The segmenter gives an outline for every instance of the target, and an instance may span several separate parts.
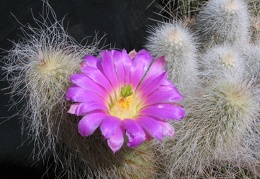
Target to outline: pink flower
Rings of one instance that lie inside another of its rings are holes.
[[[125,50],[121,51],[111,50],[113,51],[103,51],[100,53],[101,59],[87,54],[81,66],[82,74],[72,74],[71,79],[73,84],[68,90],[66,94],[66,99],[74,102],[71,106],[68,112],[79,116],[83,116],[78,125],[79,133],[83,136],[88,136],[93,134],[95,130],[99,127],[103,136],[107,139],[108,145],[114,153],[120,149],[124,143],[124,135],[128,136],[127,147],[137,147],[145,141],[154,138],[161,140],[165,136],[174,136],[174,129],[168,120],[180,120],[185,116],[185,112],[184,108],[177,104],[183,98],[174,85],[167,78],[167,73],[165,70],[166,63],[163,56],[153,61],[152,56],[147,51],[142,50],[137,53],[133,51],[128,54]]]

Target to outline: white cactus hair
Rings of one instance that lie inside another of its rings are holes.
[[[194,38],[192,34],[184,24],[180,22],[172,21],[174,22],[169,22],[161,23],[156,26],[153,26],[148,29],[149,36],[147,38],[147,42],[146,46],[149,51],[156,57],[158,57],[164,55],[175,55],[176,52],[175,49],[169,48],[172,47],[178,48],[181,50],[185,47],[193,52],[196,51],[195,46]]]
[[[194,82],[198,74],[197,71],[197,55],[196,40],[194,36],[187,26],[181,22],[177,22],[173,21],[175,22],[162,23],[154,27],[151,27],[148,32],[151,34],[147,38],[146,48],[156,57],[160,56],[164,56],[167,63],[167,68],[169,72],[170,78],[174,83],[180,90],[185,89],[184,85],[185,86],[191,82]]]
[[[243,50],[243,55],[245,59],[245,65],[246,69],[249,74],[249,76],[255,77],[256,81],[256,83],[260,84],[260,45],[256,45],[250,44],[247,47],[246,45],[244,49]]]
[[[250,44],[250,18],[247,3],[243,0],[208,0],[204,7],[200,11],[195,22],[194,33],[188,31],[186,36],[190,36],[194,39],[199,41],[198,46],[198,50],[194,51],[194,57],[199,54],[197,59],[198,67],[198,78],[190,79],[192,82],[185,83],[182,79],[183,86],[177,86],[180,91],[185,97],[182,103],[186,110],[186,118],[174,124],[176,131],[175,139],[169,138],[161,142],[155,142],[154,145],[158,153],[159,163],[165,169],[159,174],[164,178],[255,178],[259,177],[259,140],[260,134],[259,119],[260,100],[259,96],[260,92],[259,83],[259,48]],[[176,43],[172,42],[169,34],[171,27],[173,30],[177,24],[163,23],[160,26],[150,29],[150,35],[146,47],[156,56],[165,55],[169,72],[173,70],[170,65],[174,66],[180,70],[184,67],[176,62],[175,64],[170,60],[175,59],[182,59],[189,51],[187,47],[183,51],[172,48],[180,44],[178,39],[174,39]],[[181,78],[187,78],[191,73],[186,75],[177,71]],[[189,83],[197,85],[197,88],[191,87]],[[169,15],[173,17],[172,12],[170,10]],[[171,78],[175,84],[174,78]],[[194,38],[194,34],[198,37]],[[183,55],[182,58],[178,54]]]
[[[149,143],[144,144],[134,149],[129,148],[124,146],[124,147],[114,155],[111,151],[107,146],[106,142],[103,138],[100,133],[95,133],[94,136],[84,138],[77,135],[72,135],[71,140],[67,140],[64,149],[65,157],[62,163],[66,171],[68,178],[74,179],[75,178],[95,178],[99,179],[108,178],[142,178],[146,179],[153,178],[156,174],[158,169],[155,163],[156,158],[153,152],[154,152]],[[67,136],[73,134],[70,132],[68,132]],[[73,128],[72,131],[77,132]]]
[[[243,53],[245,59],[246,69],[248,74],[247,75],[252,78],[254,79],[254,83],[257,87],[254,93],[254,95],[257,101],[258,110],[259,112],[260,110],[260,46],[258,45],[251,44],[244,48]],[[256,115],[256,119],[257,119],[254,123],[254,125],[251,130],[247,131],[247,133],[245,136],[245,143],[247,144],[248,148],[248,153],[251,153],[252,158],[257,160],[257,161],[259,165],[260,157],[260,114],[258,111],[258,115]],[[258,170],[258,174],[260,175],[260,173]]]
[[[148,141],[136,149],[132,149],[125,146],[115,154],[112,153],[99,130],[89,137],[82,137],[78,132],[78,122],[80,118],[67,113],[70,104],[65,99],[65,93],[70,84],[69,76],[79,71],[82,58],[87,54],[96,55],[100,50],[100,39],[94,38],[93,42],[83,45],[79,44],[68,34],[63,25],[63,20],[58,21],[54,11],[47,0],[43,0],[43,12],[40,20],[33,17],[37,28],[30,25],[21,25],[22,36],[18,42],[13,42],[13,48],[6,51],[7,55],[2,59],[4,63],[5,78],[10,84],[9,89],[13,107],[19,105],[20,109],[17,114],[22,120],[24,126],[23,131],[34,144],[33,158],[38,159],[44,158],[48,161],[49,151],[53,157],[57,178],[62,178],[64,174],[68,178],[151,178],[157,176],[163,178],[234,178],[252,176],[259,177],[260,145],[260,85],[260,46],[249,44],[250,38],[249,27],[250,20],[247,5],[244,0],[209,0],[199,13],[195,27],[195,32],[191,31],[185,24],[180,21],[163,22],[148,29],[149,35],[145,47],[151,52],[154,57],[164,56],[166,61],[170,79],[184,96],[182,104],[186,110],[186,117],[180,121],[173,124],[176,130],[175,138],[167,138],[162,141]],[[243,50],[242,45],[246,46]]]
[[[221,75],[224,79],[227,75],[239,76],[242,77],[245,75],[246,71],[245,66],[244,59],[240,51],[235,47],[229,44],[223,43],[225,44],[220,45],[216,45],[208,49],[207,49],[205,53],[201,55],[198,61],[199,65],[199,74],[203,84],[206,85],[213,82],[215,78],[219,78]]]
[[[67,109],[66,102],[64,97],[66,89],[70,83],[69,78],[71,74],[79,70],[81,59],[87,54],[92,54],[97,52],[98,40],[94,40],[90,45],[81,45],[68,35],[63,26],[63,21],[58,21],[54,11],[49,4],[47,0],[43,0],[43,11],[41,15],[41,20],[37,19],[33,17],[37,26],[33,28],[30,24],[26,25],[21,25],[21,30],[23,34],[18,42],[13,42],[13,49],[7,50],[7,54],[3,59],[5,65],[3,68],[6,74],[5,78],[10,84],[10,94],[13,100],[15,106],[22,103],[23,107],[16,113],[22,120],[25,127],[22,132],[31,136],[35,146],[35,152],[32,156],[36,158],[43,157],[50,149],[55,158],[58,159],[56,152],[56,144],[59,140],[60,126],[63,120],[66,120],[66,113]]]
[[[260,5],[260,1],[258,0],[247,0],[248,2],[249,8],[251,15],[251,31],[252,37],[251,39],[252,43],[260,45],[260,7],[259,9]]]
[[[175,124],[176,131],[176,135],[174,139],[168,139],[157,145],[159,151],[161,151],[161,161],[166,167],[166,176],[169,178],[182,178],[216,177],[233,178],[242,175],[245,169],[255,174],[252,176],[257,176],[257,159],[249,152],[248,147],[252,144],[247,144],[242,142],[248,131],[252,132],[257,120],[258,107],[256,98],[254,98],[254,91],[258,88],[254,85],[253,80],[249,81],[232,76],[227,76],[223,81],[222,76],[206,87],[201,88],[201,93],[190,100],[190,104],[185,106],[189,113],[186,118]]]
[[[195,29],[199,36],[199,39],[202,44],[207,47],[212,45],[221,44],[225,41],[225,42],[230,44],[242,46],[250,41],[251,37],[249,32],[250,26],[250,16],[248,10],[247,3],[243,0],[209,0],[205,6],[202,9],[197,17],[196,22]]]

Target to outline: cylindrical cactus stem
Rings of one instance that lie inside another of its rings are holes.
[[[260,120],[259,122],[260,117],[258,115],[258,120],[256,116],[256,118],[250,130],[248,130],[244,136],[245,136],[243,141],[245,144],[246,149],[244,153],[246,154],[247,158],[246,157],[247,163],[251,163],[254,164],[250,166],[251,170],[258,176],[260,175],[259,165],[260,157]],[[260,107],[258,103],[258,112],[260,109]],[[258,92],[259,94],[259,91]]]
[[[205,53],[201,55],[198,63],[199,63],[199,75],[202,81],[202,84],[206,85],[210,85],[217,78],[221,77],[226,78],[226,75],[230,75],[243,77],[244,76],[246,72],[244,59],[242,55],[239,50],[231,45],[227,44],[222,44],[224,45],[217,45],[213,47],[208,49]]]
[[[196,26],[195,24],[196,33],[198,34],[202,49],[207,48],[213,45],[220,44],[224,42],[232,44],[241,46],[250,41],[250,35],[249,31],[250,27],[250,20],[249,13],[247,8],[247,4],[242,0],[209,0],[205,7],[201,10],[196,20]]]
[[[18,113],[26,127],[24,132],[32,137],[35,143],[35,147],[39,147],[39,153],[34,153],[35,157],[43,157],[49,149],[54,154],[54,158],[57,159],[56,148],[59,139],[59,135],[62,129],[59,124],[66,121],[67,112],[65,96],[65,92],[70,84],[70,75],[80,70],[80,63],[82,58],[87,54],[92,54],[96,52],[98,43],[94,43],[88,46],[82,46],[76,42],[73,38],[68,35],[61,22],[57,20],[54,12],[47,1],[43,1],[43,9],[42,20],[34,19],[38,27],[24,26],[21,28],[24,35],[18,42],[13,42],[13,48],[9,50],[7,55],[2,59],[5,63],[4,69],[6,73],[6,79],[10,84],[11,96],[18,97],[14,99],[14,104],[23,102],[24,106]]]
[[[260,45],[250,45],[250,44],[246,46],[242,49],[243,51],[243,56],[245,60],[245,64],[246,70],[249,76],[253,77],[255,78],[255,82],[256,84],[260,84]]]
[[[175,125],[176,131],[176,136],[174,140],[170,139],[164,142],[159,146],[166,159],[164,160],[169,178],[194,177],[210,177],[208,176],[216,177],[217,173],[228,178],[229,172],[227,166],[231,165],[230,170],[236,168],[241,168],[234,176],[238,176],[243,172],[242,168],[246,168],[249,171],[254,169],[249,166],[257,166],[256,160],[249,160],[251,156],[246,152],[247,148],[244,141],[244,138],[248,130],[252,131],[252,127],[257,117],[258,112],[257,107],[257,100],[254,95],[254,91],[256,87],[252,81],[232,76],[226,76],[226,78],[221,77],[215,79],[211,84],[201,89],[201,95],[190,101],[190,106],[191,110],[186,119],[181,121]],[[224,174],[218,169],[222,167],[228,171]]]
[[[258,45],[248,45],[247,47],[243,49],[243,55],[245,59],[245,64],[247,72],[249,77],[253,78],[253,82],[256,87],[257,90],[255,91],[254,95],[257,100],[258,114],[256,115],[256,119],[254,123],[254,125],[251,130],[248,130],[244,140],[247,145],[247,153],[251,153],[251,157],[250,161],[255,160],[258,162],[260,161],[260,114],[260,46]],[[258,171],[258,175],[260,175],[259,165],[257,170],[256,168],[256,171]]]
[[[181,23],[174,22],[170,23],[163,23],[160,25],[149,30],[150,34],[147,39],[148,39],[146,46],[149,51],[156,57],[161,56],[165,56],[167,63],[167,67],[169,71],[170,78],[182,93],[184,91],[187,85],[191,84],[196,83],[197,75],[198,74],[197,69],[197,64],[196,57],[197,59],[196,51],[197,53],[195,40],[191,32],[185,27]]]
[[[259,11],[259,15],[254,17],[253,17],[251,21],[252,21],[252,38],[251,38],[253,43],[260,45],[260,9]]]
[[[251,36],[252,34],[251,41],[254,43],[260,45],[260,1],[258,0],[247,0],[248,2],[248,4],[251,16]]]
[[[111,151],[103,137],[98,131],[92,136],[85,138],[74,132],[76,130],[72,128],[68,133],[64,136],[68,138],[71,137],[71,140],[67,140],[64,149],[63,147],[64,156],[65,156],[63,164],[66,169],[69,178],[73,179],[74,178],[110,178],[117,178],[121,179],[128,178],[142,178],[146,179],[155,178],[158,169],[155,163],[155,157],[154,152],[150,144],[151,142],[147,142],[138,147],[133,149],[125,146],[119,151],[115,154]]]

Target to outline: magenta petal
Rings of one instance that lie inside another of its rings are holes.
[[[107,141],[109,147],[112,149],[113,153],[115,153],[119,150],[120,150],[124,143],[124,137],[123,130],[120,128],[119,127],[115,134],[110,137]]]
[[[107,92],[101,87],[89,78],[82,74],[73,74],[72,76],[71,74],[70,80],[75,84],[80,87],[84,89],[90,90],[98,94],[103,97],[107,96]]]
[[[164,72],[165,70],[166,64],[167,64],[164,58],[165,57],[160,57],[156,59],[151,65],[144,79],[144,80],[149,78],[151,76],[160,74]]]
[[[125,84],[125,75],[126,77],[123,64],[121,57],[122,53],[118,51],[114,50],[112,51],[113,53],[113,57],[115,68],[115,72],[116,70],[119,85],[121,85],[121,86]]]
[[[162,87],[155,91],[146,98],[144,102],[144,105],[150,105],[158,103],[162,103],[177,102],[181,101],[183,98],[183,97],[178,91],[176,88],[166,87],[168,86],[162,86]]]
[[[100,129],[102,133],[105,138],[109,138],[113,135],[115,134],[118,129],[120,125],[121,121],[119,118],[112,116],[107,116],[103,121],[100,127]]]
[[[74,102],[85,102],[94,101],[98,102],[100,101],[104,101],[104,99],[95,93],[91,91],[78,87],[71,87],[67,90],[66,95],[66,99]]]
[[[150,106],[143,108],[140,112],[140,114],[145,115],[152,116],[160,119],[165,121],[172,120],[179,120],[185,117],[185,112],[184,108],[174,104],[157,104],[155,105]]]
[[[148,132],[149,135],[158,139],[158,140],[162,140],[163,134],[163,133],[160,123],[156,120],[148,116],[140,116],[136,118],[136,122],[142,126],[146,132]]]
[[[97,63],[101,60],[100,59],[94,56],[90,55],[86,55],[83,59],[85,65],[86,64],[88,66],[96,68],[97,67]]]
[[[68,113],[73,114],[77,113],[76,112],[76,110],[78,106],[80,103],[74,103],[76,104],[72,104],[69,109],[68,112]]]
[[[130,147],[136,147],[143,143],[146,139],[146,135],[142,128],[135,120],[131,119],[124,119],[123,121],[123,125],[126,130],[126,134],[128,137],[128,142],[127,146]]]
[[[144,98],[149,95],[153,92],[159,88],[160,88],[161,84],[165,79],[166,77],[166,73],[162,73],[161,75],[156,75],[156,76],[154,75],[147,79],[142,82],[138,89],[138,90],[142,95],[143,99]]]
[[[163,122],[159,121],[160,124],[163,130],[163,136],[170,136],[170,137],[174,136],[175,132],[174,128],[173,127],[170,123],[166,122]]]
[[[108,92],[110,92],[112,88],[110,83],[106,77],[101,71],[96,68],[95,68],[88,66],[84,66],[86,67],[82,67],[81,71],[88,77],[93,80],[93,81],[106,89],[107,89]]]
[[[79,133],[83,136],[88,136],[93,134],[95,130],[99,127],[102,121],[107,115],[107,114],[99,112],[97,112],[88,115],[84,117],[79,121],[78,128]]]
[[[120,86],[131,83],[130,82],[130,78],[132,62],[131,58],[129,56],[125,50],[124,50],[121,52],[114,50],[113,53],[113,57],[115,68],[116,74],[117,72],[118,82]]]
[[[102,64],[101,62],[102,68],[104,73],[111,83],[114,88],[116,88],[118,86],[116,73],[113,60],[112,57],[112,53],[106,50],[107,51],[103,51],[102,56]]]
[[[133,86],[134,91],[135,89],[139,84],[144,76],[146,72],[150,66],[151,63],[153,59],[151,55],[147,52],[148,51],[142,50],[138,52],[133,60],[133,64],[131,68],[131,83]]]
[[[136,56],[137,52],[136,53],[135,49],[129,52],[130,59],[131,57],[132,61]]]
[[[76,115],[79,116],[83,116],[92,111],[97,110],[105,111],[107,110],[107,106],[106,108],[105,104],[93,102],[90,102],[86,103],[82,103],[78,104],[78,106],[75,112]]]
[[[165,79],[162,83],[163,86],[166,86],[174,89],[177,90],[176,86],[168,79]]]
[[[139,62],[143,61],[144,62],[148,65],[144,65],[148,67],[149,67],[153,59],[152,55],[147,51],[143,49],[139,51],[138,52],[135,57],[134,60],[134,61]]]
[[[122,50],[122,59],[125,72],[125,76],[126,74],[125,79],[126,81],[125,82],[126,84],[130,84],[131,82],[131,72],[132,60],[128,54],[126,50]]]

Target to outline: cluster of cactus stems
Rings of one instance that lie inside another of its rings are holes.
[[[246,178],[257,178],[260,174],[259,136],[260,88],[259,76],[260,72],[260,57],[259,34],[251,28],[251,22],[260,17],[258,12],[253,15],[252,11],[255,7],[259,11],[260,7],[258,1],[230,0],[208,0],[194,16],[194,23],[184,26],[186,18],[179,19],[161,23],[149,30],[146,46],[154,56],[164,55],[168,64],[171,80],[176,83],[185,97],[183,104],[187,111],[187,117],[175,125],[176,135],[174,139],[169,139],[155,145],[159,151],[161,157],[160,161],[166,167],[161,176],[169,178]],[[191,1],[182,1],[187,3]],[[169,16],[174,17],[174,14]],[[257,7],[251,5],[258,5]]]
[[[68,105],[64,97],[66,89],[70,86],[69,76],[80,70],[81,59],[87,54],[97,54],[99,41],[83,46],[75,42],[64,29],[61,21],[57,20],[53,11],[47,1],[43,2],[45,11],[50,13],[42,14],[43,21],[36,20],[39,27],[22,26],[24,37],[18,43],[14,42],[14,46],[3,59],[5,63],[6,78],[10,83],[11,97],[20,97],[15,103],[22,101],[24,105],[21,111],[26,133],[32,138],[35,144],[35,151],[34,156],[39,159],[48,157],[47,153],[51,151],[56,165],[63,169],[57,176],[66,175],[70,178],[205,178],[242,178],[246,177],[257,178],[260,174],[260,67],[260,3],[256,0],[219,0],[197,1],[183,0],[177,5],[184,7],[183,13],[185,17],[178,20],[171,20],[150,28],[145,47],[152,53],[154,57],[164,56],[167,62],[167,68],[170,78],[184,96],[182,104],[188,112],[184,120],[174,124],[176,132],[175,138],[167,138],[161,142],[150,141],[134,149],[124,147],[118,153],[114,154],[109,150],[101,134],[97,132],[89,137],[80,137],[77,128],[78,118],[67,113]],[[177,17],[174,10],[165,6],[162,11],[167,12],[172,17]],[[188,18],[193,19],[190,25],[185,22]],[[184,13],[185,9],[191,10],[196,9],[191,13]],[[173,0],[166,5],[176,5]],[[51,21],[47,14],[52,16],[55,22]]]

